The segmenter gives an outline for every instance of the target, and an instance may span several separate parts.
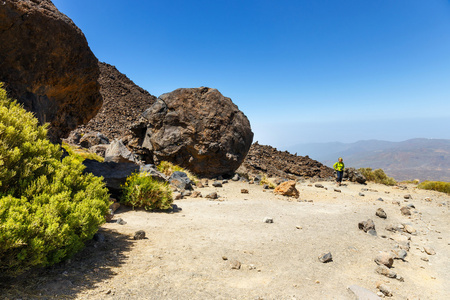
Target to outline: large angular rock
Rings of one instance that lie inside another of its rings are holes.
[[[295,186],[296,182],[294,181],[286,181],[277,186],[274,191],[275,194],[278,194],[286,196],[290,196],[295,198],[299,198],[299,192],[296,188]]]
[[[98,81],[99,73],[98,61],[90,49],[84,35],[68,17],[58,11],[51,1],[47,0],[22,1],[16,0],[1,0],[0,8],[0,82],[4,82],[11,96],[23,104],[25,109],[34,112],[40,123],[50,123],[49,136],[52,141],[56,142],[62,137],[66,137],[77,125],[86,123],[95,115],[102,105],[102,98],[100,94]]]
[[[166,160],[175,163],[192,171],[197,174],[210,177],[227,174],[232,175],[244,159],[252,143],[253,135],[248,119],[229,98],[223,96],[218,90],[205,87],[199,88],[182,88],[160,96],[153,105],[144,112],[142,121],[138,126],[134,126],[132,130],[142,141],[142,147],[151,151],[156,161]]]
[[[348,179],[349,181],[353,182],[357,182],[361,184],[364,184],[367,180],[364,175],[363,175],[354,168],[346,168],[344,171],[343,177]]]

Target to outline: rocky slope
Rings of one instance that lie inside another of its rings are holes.
[[[90,132],[88,131],[100,132],[111,140],[116,139],[123,139],[130,134],[128,129],[133,123],[137,121],[145,108],[150,106],[155,102],[156,98],[147,91],[138,86],[124,74],[118,71],[114,66],[104,63],[99,63],[100,75],[98,81],[100,85],[100,92],[103,98],[103,105],[97,115],[85,125],[79,126],[76,131],[80,133]]]
[[[79,28],[66,16],[58,11],[51,1],[45,0],[22,1],[14,0],[5,0],[0,2],[0,82],[4,82],[11,97],[16,98],[28,110],[34,112],[41,123],[50,123],[49,137],[55,142],[66,136],[78,125],[88,122],[97,112],[101,107],[102,99],[98,82],[99,70],[97,63],[97,59],[91,51],[85,37]]]
[[[239,173],[258,175],[260,172],[265,173],[270,177],[294,178],[298,176],[326,178],[333,176],[333,170],[317,161],[312,159],[307,156],[299,156],[291,154],[287,151],[279,151],[275,148],[270,146],[261,145],[256,142],[251,146],[247,156],[240,168],[238,170]]]

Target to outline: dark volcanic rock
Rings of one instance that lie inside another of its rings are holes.
[[[111,140],[118,139],[122,139],[126,145],[133,141],[128,141],[125,137],[130,136],[129,127],[138,120],[143,111],[155,102],[156,98],[148,92],[135,84],[125,75],[118,71],[115,67],[105,63],[99,63],[100,75],[98,81],[101,87],[100,92],[103,98],[103,105],[97,115],[85,125],[78,128],[77,131],[81,133],[92,131],[101,132]]]
[[[353,182],[357,182],[361,184],[364,184],[366,181],[366,179],[364,175],[363,175],[354,168],[346,168],[344,171],[343,177],[348,179],[349,181]]]
[[[133,127],[133,132],[142,142],[142,147],[152,152],[155,160],[162,160],[169,161],[186,168],[197,174],[210,177],[221,175],[232,175],[244,159],[252,143],[253,135],[248,119],[229,98],[223,96],[218,90],[205,87],[199,88],[183,88],[161,95],[154,104],[143,113],[141,121]]]
[[[296,176],[314,177],[327,178],[333,175],[333,169],[327,167],[319,162],[309,158],[308,156],[299,156],[291,154],[287,151],[279,151],[275,148],[270,146],[261,145],[256,142],[251,147],[245,160],[237,172],[241,174],[246,174],[251,177],[262,172],[267,174],[270,177],[277,177],[295,179]]]
[[[91,51],[84,35],[68,17],[58,11],[51,1],[45,0],[24,1],[12,0],[2,0],[0,6],[0,82],[4,82],[11,96],[23,104],[25,109],[34,112],[40,123],[50,123],[49,136],[52,141],[57,142],[60,138],[65,137],[78,125],[86,123],[95,115],[102,105],[102,99],[98,83],[99,71],[97,59]]]

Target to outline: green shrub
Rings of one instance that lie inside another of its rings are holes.
[[[128,177],[125,183],[122,187],[122,203],[134,207],[143,208],[147,210],[166,209],[170,209],[173,201],[172,191],[168,183],[160,182],[145,173],[135,173]]]
[[[0,86],[0,253],[0,271],[2,275],[17,275],[34,266],[47,266],[58,262],[72,255],[83,247],[85,241],[92,238],[100,224],[104,223],[108,207],[109,196],[101,179],[89,174],[82,174],[84,166],[77,160],[70,156],[60,160],[62,152],[59,146],[51,144],[46,137],[46,126],[38,126],[37,120],[14,101],[7,98],[6,93]]]
[[[64,142],[62,143],[62,147],[66,150],[68,154],[72,156],[81,162],[85,160],[86,159],[95,160],[100,162],[104,162],[104,158],[94,153],[86,151],[83,148],[68,144]]]
[[[450,194],[450,182],[434,181],[424,181],[418,185],[418,188],[428,190],[432,190],[445,193]]]
[[[370,168],[361,168],[357,170],[361,173],[361,174],[365,176],[367,180],[373,182],[382,184],[390,186],[397,184],[397,183],[394,178],[390,177],[388,177],[382,169],[379,169],[373,170]]]
[[[188,170],[172,163],[167,161],[161,161],[157,167],[158,171],[166,175],[167,176],[171,176],[173,172],[178,171],[186,173],[189,179],[195,184],[198,182],[198,178]]]

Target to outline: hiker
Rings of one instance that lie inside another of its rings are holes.
[[[333,165],[334,171],[335,169],[337,173],[336,182],[340,187],[343,177],[344,169],[344,165],[342,157],[339,157],[338,162],[337,162]]]

